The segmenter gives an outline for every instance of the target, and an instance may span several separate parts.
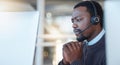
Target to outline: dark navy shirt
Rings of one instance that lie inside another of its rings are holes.
[[[77,60],[70,64],[71,65],[106,65],[106,60],[105,47],[105,35],[103,35],[103,36],[96,44],[92,45],[89,46],[89,45],[84,44],[83,47],[83,55],[81,60]],[[60,61],[58,65],[64,65],[62,61]]]

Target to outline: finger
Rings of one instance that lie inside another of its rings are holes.
[[[76,48],[77,50],[76,45],[74,41],[73,43],[71,43],[73,49],[76,50]]]
[[[64,44],[63,48],[63,52],[70,53],[70,51],[67,45],[68,44]]]
[[[67,44],[67,46],[70,52],[71,51],[72,53],[73,49],[73,48],[71,44],[74,42],[71,42]]]
[[[80,42],[76,42],[75,44],[77,49],[81,49],[81,47],[82,47]]]
[[[81,48],[83,47],[83,43],[81,42],[79,42],[80,49]]]

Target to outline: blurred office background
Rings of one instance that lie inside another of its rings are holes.
[[[32,64],[37,65],[57,65],[58,63],[62,58],[62,45],[66,43],[71,40],[75,40],[75,35],[73,33],[71,20],[71,16],[73,8],[74,5],[83,0],[0,0],[0,12],[24,12],[35,11],[39,11],[39,29],[37,39],[35,54],[34,61],[33,59],[34,63]],[[104,4],[104,0],[98,0],[98,1],[104,8],[103,2]]]

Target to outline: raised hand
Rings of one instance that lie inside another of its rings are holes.
[[[63,49],[63,62],[65,65],[70,64],[74,61],[79,60],[81,59],[82,55],[82,43],[76,41],[72,42],[74,41],[64,44]]]

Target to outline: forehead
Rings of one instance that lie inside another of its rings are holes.
[[[86,7],[82,6],[81,6],[79,7],[78,7],[74,9],[72,14],[72,18],[76,18],[77,17],[89,15],[89,14]]]

